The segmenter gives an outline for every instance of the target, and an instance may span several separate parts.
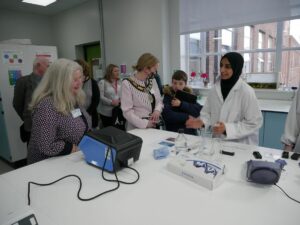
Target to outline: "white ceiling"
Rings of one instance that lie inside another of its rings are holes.
[[[44,15],[54,15],[65,10],[72,8],[85,2],[90,0],[57,0],[57,2],[51,4],[46,7],[34,5],[33,4],[23,3],[22,0],[0,0],[0,9],[7,9],[11,10],[24,12],[37,14]]]

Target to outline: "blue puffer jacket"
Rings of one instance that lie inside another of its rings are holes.
[[[192,134],[196,135],[196,130],[194,129],[187,128],[186,129],[185,124],[189,117],[189,115],[195,117],[195,118],[199,117],[202,107],[199,103],[193,104],[183,101],[181,101],[181,105],[178,107],[172,107],[171,102],[174,97],[175,93],[172,88],[173,87],[167,86],[165,86],[164,91],[164,100],[163,98],[164,108],[162,114],[165,124],[167,130],[170,131],[178,132],[178,129],[184,129],[184,133],[188,134]],[[192,93],[192,92],[191,88],[185,87],[183,91],[187,92]]]

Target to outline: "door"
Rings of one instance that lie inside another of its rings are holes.
[[[286,121],[287,113],[275,112],[265,112],[264,119],[264,129],[263,146],[266,147],[278,149],[282,149],[283,148],[283,144],[281,142],[281,137],[284,131],[285,121]]]
[[[97,69],[102,69],[102,65],[99,65],[101,56],[100,47],[100,43],[95,43],[97,44],[85,45],[84,48],[84,52],[85,60],[89,63],[91,70],[91,75],[94,79],[98,80],[98,76],[95,74],[96,72],[94,68],[96,65]]]

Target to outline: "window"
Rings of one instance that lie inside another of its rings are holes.
[[[299,31],[300,23],[300,19],[296,20],[286,21],[284,22],[283,35],[283,41],[282,43],[283,47],[288,48],[296,47],[300,47],[300,29]]]
[[[260,31],[259,30],[258,37],[258,49],[262,49],[264,45],[264,36],[265,36],[264,32]]]
[[[289,87],[298,86],[300,81],[300,32],[299,28],[300,24],[300,19],[296,19],[298,20],[284,21],[283,24],[282,50],[281,61],[281,71],[279,81],[283,86]]]
[[[252,31],[250,26],[245,26],[244,29],[244,48],[245,50],[249,50],[251,49],[252,37]]]
[[[266,72],[270,72],[274,71],[274,67],[275,55],[273,53],[269,52],[267,54],[267,65]],[[275,48],[274,42],[274,38],[271,36],[269,36],[268,39],[268,48]]]
[[[232,28],[228,28],[230,29],[222,29],[221,32],[221,40],[222,52],[226,52],[231,50],[232,48],[233,50],[232,45],[233,41],[232,38],[233,40]]]
[[[276,88],[279,82],[287,86],[298,86],[300,81],[300,30],[297,28],[300,27],[300,19],[286,21],[261,24],[256,24],[238,27],[215,30],[211,30],[190,34],[181,35],[181,68],[187,72],[188,74],[193,71],[201,73],[204,72],[208,74],[210,83],[214,83],[219,73],[219,62],[222,55],[230,51],[236,51],[241,53],[244,58],[243,76],[251,86],[258,88]],[[186,51],[182,46],[189,46],[189,51]]]
[[[281,61],[282,62],[281,67],[280,82],[287,87],[289,87],[298,86],[300,81],[300,50],[287,50],[282,52],[282,56]]]

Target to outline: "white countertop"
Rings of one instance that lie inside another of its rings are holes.
[[[258,99],[259,104],[260,108],[262,111],[266,111],[281,112],[288,113],[291,105],[292,101],[278,100],[260,99]],[[206,97],[202,97],[198,102],[199,104],[204,105],[205,101],[206,101]]]
[[[280,157],[281,151],[229,142],[222,143],[224,150],[236,152],[234,156],[221,156],[227,168],[223,183],[212,191],[168,171],[166,167],[168,160],[172,159],[172,153],[167,159],[153,160],[153,149],[162,146],[158,143],[170,137],[176,137],[177,133],[151,129],[137,129],[130,132],[144,139],[140,159],[132,165],[140,174],[140,179],[135,185],[127,185],[121,184],[120,188],[116,191],[87,202],[79,201],[76,196],[79,186],[79,181],[71,177],[49,186],[43,187],[32,185],[30,194],[31,200],[31,205],[27,206],[27,184],[29,180],[40,183],[48,183],[69,174],[77,174],[82,180],[81,197],[87,198],[109,189],[114,188],[117,184],[110,182],[105,182],[101,177],[101,170],[86,163],[81,152],[49,159],[10,172],[0,176],[0,224],[4,224],[26,212],[33,211],[40,225],[80,225],[84,224],[127,225],[156,225],[211,224],[230,225],[234,224],[251,225],[263,225],[267,224],[278,225],[286,224],[290,225],[299,224],[299,205],[289,199],[277,187],[270,185],[260,185],[248,182],[246,178],[246,161],[253,159],[252,151],[259,150],[264,160],[274,160]],[[300,179],[298,161],[286,159],[287,164],[278,183],[289,195],[298,200],[300,199]],[[118,172],[119,180],[130,181],[137,176],[129,170],[124,169]],[[200,141],[198,136],[187,135],[189,145]],[[110,175],[105,173],[105,177],[115,179]]]
[[[260,99],[258,100],[260,108],[262,111],[266,111],[283,112],[288,113],[291,105],[292,101],[276,100],[272,100]]]

